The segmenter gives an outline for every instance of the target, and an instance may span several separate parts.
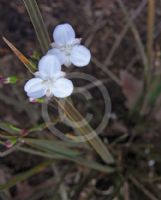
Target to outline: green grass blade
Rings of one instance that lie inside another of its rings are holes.
[[[7,132],[12,134],[17,133],[18,135],[21,131],[22,130],[18,128],[11,124],[3,122],[0,122],[0,129]]]
[[[53,163],[54,162],[53,160],[49,160],[49,161],[44,162],[35,167],[28,171],[22,173],[15,176],[7,182],[5,184],[1,184],[0,187],[0,191],[2,191],[10,188],[18,183],[18,182],[23,181],[32,176],[42,171],[47,167]]]
[[[150,89],[148,93],[147,99],[148,105],[153,106],[154,106],[158,98],[161,94],[161,83],[160,78],[156,78],[152,84]]]
[[[51,43],[50,40],[47,30],[43,21],[43,19],[40,11],[37,4],[36,0],[23,0],[29,14],[30,18],[35,30],[36,34],[37,37],[41,47],[41,49],[44,54],[48,51],[50,43]]]
[[[150,77],[149,79],[150,73],[148,59],[142,42],[138,31],[129,14],[123,1],[121,0],[117,0],[117,1],[125,16],[127,22],[129,26],[130,26],[133,33],[135,39],[137,43],[141,58],[144,65],[144,76],[147,86],[149,86]]]
[[[111,154],[105,145],[102,141],[98,136],[97,134],[88,123],[85,123],[85,125],[81,127],[76,128],[77,130],[85,139],[95,150],[106,163],[113,163],[114,161],[114,160]],[[59,105],[63,111],[72,122],[75,123],[79,122],[83,120],[83,118],[79,112],[74,107],[69,101],[70,100],[66,100],[66,106],[62,105],[60,101],[59,102],[58,101]],[[95,136],[92,139],[89,137],[89,133],[91,133]]]
[[[40,147],[42,149],[46,149],[52,152],[54,152],[61,155],[71,157],[75,156],[79,156],[80,154],[81,153],[75,150],[72,150],[68,148],[66,148],[57,144],[56,142],[47,140],[35,139],[30,139],[24,138],[24,140],[26,144],[31,145],[35,147],[36,146]]]
[[[57,154],[49,153],[36,149],[30,148],[32,147],[28,148],[30,147],[26,147],[18,146],[20,147],[16,147],[16,149],[25,153],[34,155],[43,157],[48,158],[59,159],[63,158],[61,156]]]
[[[148,11],[147,26],[147,51],[149,62],[150,68],[150,72],[152,71],[153,61],[154,56],[154,52],[152,51],[154,51],[153,47],[154,43],[154,34],[155,20],[156,4],[156,0],[148,0]]]
[[[47,158],[61,160],[66,160],[71,161],[78,164],[83,166],[86,167],[96,170],[101,172],[110,173],[114,172],[115,169],[111,167],[104,165],[101,164],[94,161],[87,160],[79,156],[63,156],[61,155],[48,150],[46,151],[45,147],[42,152],[40,149],[33,149],[25,147],[17,147],[17,149],[23,152],[28,153],[34,155],[41,156]]]

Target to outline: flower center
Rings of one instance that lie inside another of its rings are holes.
[[[66,56],[70,56],[71,55],[72,47],[73,49],[73,44],[67,44],[65,45],[59,49],[64,52],[65,52]]]
[[[46,91],[46,95],[47,97],[51,97],[52,95],[52,90],[56,81],[59,79],[64,77],[65,75],[65,73],[61,71],[55,74],[51,77],[43,81],[44,85],[45,83]]]
[[[45,80],[44,83],[46,86],[46,96],[50,97],[51,95],[52,97],[52,90],[54,83],[56,80],[55,78],[52,78]]]

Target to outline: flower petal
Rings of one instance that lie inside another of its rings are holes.
[[[64,52],[56,48],[54,48],[50,49],[47,53],[47,54],[52,55],[58,56],[57,57],[62,65],[66,65],[64,66],[69,67],[71,65],[70,56],[66,56]]]
[[[73,85],[72,81],[69,80],[65,78],[61,78],[57,80],[54,84],[54,86],[52,90],[54,96],[55,96],[59,98],[64,98],[71,95],[73,91],[74,88]]]
[[[44,83],[43,85],[43,80],[39,78],[33,78],[31,79],[25,84],[24,89],[26,93],[27,91],[27,95],[31,98],[35,98],[33,99],[38,98],[39,98],[45,95],[45,91],[46,87]]]
[[[71,56],[71,61],[74,65],[78,67],[82,67],[88,65],[90,61],[91,57],[91,53],[90,52],[85,46],[81,45],[76,45],[78,46],[74,46],[72,49]]]
[[[59,60],[61,64],[64,64],[65,56],[63,52],[56,48],[54,48],[50,49],[47,53],[48,55],[52,55],[56,56]]]
[[[53,76],[53,74],[57,73],[57,72],[61,71],[61,66],[60,62],[57,57],[53,55],[48,55],[48,54],[44,56],[43,56],[39,62],[38,66],[39,68],[40,74],[42,74],[42,76],[45,76],[41,78],[47,77],[45,78],[49,78]]]
[[[61,45],[65,45],[66,44],[75,38],[75,32],[71,25],[66,23],[67,24],[63,24],[56,26],[56,27],[53,33],[53,37],[55,42]]]
[[[31,92],[27,93],[27,95],[30,99],[30,101],[32,101],[38,98],[40,98],[44,96],[45,96],[45,91],[44,90],[40,90],[40,91],[33,92],[29,93]]]
[[[28,81],[27,82],[24,87],[25,92],[31,92],[29,91],[33,92],[37,90],[42,89],[43,85],[42,82],[43,84],[43,80],[39,78],[33,78]]]

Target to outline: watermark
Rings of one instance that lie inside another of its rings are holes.
[[[104,103],[104,112],[101,120],[97,126],[97,127],[93,129],[93,126],[91,130],[92,131],[88,131],[88,135],[87,137],[81,136],[78,130],[82,129],[84,127],[88,126],[92,120],[96,117],[98,117],[90,113],[86,113],[86,116],[80,119],[82,120],[78,121],[78,119],[76,122],[72,119],[69,118],[63,110],[62,107],[65,107],[66,103],[66,99],[59,99],[61,106],[58,107],[59,121],[60,122],[73,129],[73,130],[75,134],[74,139],[69,138],[69,137],[57,128],[56,127],[56,121],[55,123],[52,121],[48,111],[49,105],[51,103],[50,100],[46,99],[44,103],[42,103],[42,116],[46,124],[46,125],[53,134],[63,140],[70,142],[84,142],[91,139],[95,137],[99,134],[103,132],[103,131],[107,126],[109,119],[111,111],[111,100],[108,92],[107,89],[103,83],[99,80],[93,76],[85,73],[79,72],[70,72],[69,76],[68,74],[69,79],[76,80],[82,80],[90,83],[81,87],[75,87],[74,90],[73,94],[78,96],[78,94],[82,96],[85,100],[85,104],[86,104],[93,99],[92,93],[89,91],[93,88],[97,89],[100,92],[102,100]],[[72,102],[72,98],[71,97],[68,101]]]

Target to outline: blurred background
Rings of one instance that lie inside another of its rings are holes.
[[[26,56],[36,63],[40,53],[40,47],[23,1],[17,0],[12,1],[0,0],[0,121],[0,187],[4,185],[0,193],[0,200],[89,200],[149,200],[161,200],[161,72],[161,0],[137,0],[133,1],[123,0],[37,0],[52,41],[53,28],[60,23],[70,23],[74,28],[78,38],[82,37],[82,42],[91,50],[92,59],[89,65],[81,69],[77,68],[73,69],[91,75],[102,82],[109,93],[112,106],[108,125],[100,135],[103,142],[108,146],[114,157],[117,170],[112,173],[107,173],[102,170],[96,170],[69,160],[57,159],[53,162],[48,163],[47,156],[37,155],[29,149],[21,149],[22,143],[19,144],[19,138],[33,138],[51,140],[57,139],[44,125],[41,113],[41,104],[29,102],[23,89],[24,83],[32,76],[6,45],[2,39],[3,35],[11,42]],[[84,95],[73,95],[73,100],[76,108],[85,116],[89,112],[94,116],[91,122],[92,127],[97,127],[103,116],[105,103],[99,88],[86,81],[74,80],[76,86],[88,86],[92,98],[88,101]],[[103,161],[91,150],[86,146],[79,144],[69,148],[80,151],[86,161],[94,160],[104,165]],[[71,139],[74,134],[72,129],[58,124],[57,128],[68,134]],[[56,107],[48,109],[52,117],[56,118],[58,114]],[[12,81],[8,81],[7,77],[12,77]]]

